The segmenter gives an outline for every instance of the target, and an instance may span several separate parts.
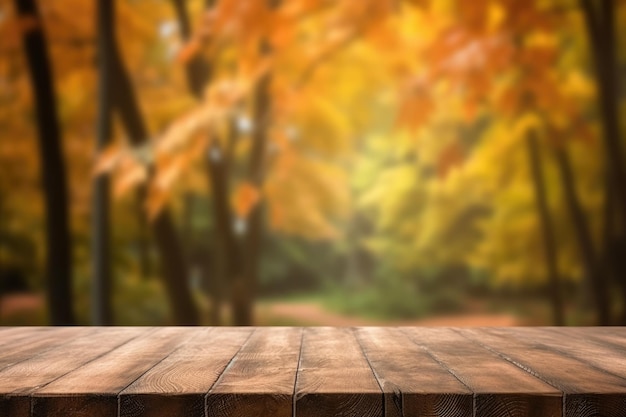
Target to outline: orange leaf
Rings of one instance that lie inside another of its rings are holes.
[[[260,200],[260,193],[258,188],[248,182],[242,182],[235,190],[233,198],[233,204],[235,213],[241,218],[246,218],[251,211]]]
[[[118,198],[125,194],[129,190],[135,186],[144,182],[148,179],[148,173],[147,169],[143,164],[139,163],[128,156],[120,164],[119,175],[114,184],[113,191],[113,195]]]
[[[437,167],[437,172],[440,179],[445,179],[451,169],[457,166],[461,165],[464,160],[464,151],[458,143],[453,143],[443,149],[439,156]]]
[[[145,207],[148,213],[148,217],[150,221],[154,221],[163,208],[164,208],[169,196],[169,190],[158,187],[150,187],[147,199],[145,205]]]
[[[285,215],[283,206],[276,204],[272,204],[270,207],[270,224],[273,229],[278,230],[284,225],[285,219]]]
[[[184,169],[187,161],[184,154],[176,154],[174,155],[161,155],[156,164],[156,173],[152,182],[154,186],[163,189],[171,189],[176,181],[180,176]]]
[[[105,148],[97,157],[94,168],[93,172],[94,176],[98,176],[111,171],[119,162],[121,158],[122,154],[119,144],[113,143]]]
[[[435,109],[435,104],[423,79],[418,79],[412,81],[405,89],[409,91],[404,92],[400,105],[396,121],[397,125],[405,127],[411,130],[416,131],[420,128],[428,121]]]
[[[197,39],[192,39],[184,45],[178,53],[177,58],[178,62],[184,64],[188,62],[195,56],[199,53],[201,44]]]

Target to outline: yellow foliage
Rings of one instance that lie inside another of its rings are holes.
[[[269,210],[270,224],[274,230],[299,235],[313,239],[326,239],[339,237],[340,230],[333,224],[332,218],[339,219],[345,217],[348,213],[348,199],[345,173],[340,168],[311,157],[305,157],[293,151],[286,151],[278,155],[272,170],[264,185],[263,191],[266,197]]]

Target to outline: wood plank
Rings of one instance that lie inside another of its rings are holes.
[[[206,397],[206,411],[208,417],[245,416],[272,417],[291,417],[293,409],[293,395],[302,337],[302,329],[286,327],[256,329],[210,391]]]
[[[154,366],[191,337],[192,333],[191,328],[167,327],[135,339],[80,367],[36,391],[32,395],[32,417],[116,417],[118,413],[118,394],[144,373]],[[94,336],[101,340],[103,336]]]
[[[17,326],[13,327],[9,326],[0,326],[0,345],[9,340],[19,336],[20,335],[30,334],[34,332],[40,331],[44,331],[51,328],[42,326],[29,326],[31,327],[23,326]]]
[[[479,329],[406,328],[116,328],[102,328],[24,328],[0,329],[0,362],[7,365],[0,369],[0,417],[154,417],[295,416],[392,417],[407,416],[505,416],[626,417],[626,328],[501,328]]]
[[[385,395],[384,412],[385,417],[421,416],[460,417],[471,416],[473,411],[473,396],[470,390],[423,349],[414,344],[400,329],[366,327],[356,329],[357,338],[366,356]]]
[[[618,377],[599,368],[593,366],[574,357],[560,353],[552,348],[526,339],[522,336],[515,336],[512,331],[493,329],[473,329],[459,330],[463,335],[484,345],[497,352],[507,360],[525,369],[564,392],[564,416],[571,417],[598,415],[606,417],[623,417],[626,409],[626,379]]]
[[[622,378],[626,377],[626,349],[614,346],[595,339],[572,337],[571,332],[562,332],[562,328],[558,327],[523,327],[525,328],[506,329],[502,329],[511,335],[511,337],[520,338],[525,341],[530,341],[535,345],[548,349],[552,349],[560,355],[570,356],[588,364],[601,370]]]
[[[509,416],[514,417],[539,416],[562,417],[562,395],[560,391],[475,343],[462,336],[451,329],[441,328],[405,328],[405,332],[414,342],[422,347],[474,392],[474,415],[484,417],[494,417]]]
[[[19,362],[0,371],[0,416],[7,415],[29,416],[31,405],[29,394],[73,370],[119,346],[133,338],[145,333],[147,329],[139,330],[135,328],[110,327],[98,329],[98,334],[103,337],[93,338],[93,331],[83,330],[83,335],[75,338],[64,344],[42,352],[26,360]]]
[[[0,348],[4,348],[13,345],[13,346],[22,344],[28,340],[35,340],[47,333],[49,333],[56,328],[50,327],[43,327],[39,326],[37,327],[21,327],[5,328],[4,332],[0,336]]]
[[[555,327],[555,331],[565,335],[565,336],[590,341],[594,341],[605,345],[609,345],[619,349],[626,349],[626,327],[575,327],[561,328]]]
[[[24,326],[20,327],[13,327],[14,331],[9,334],[12,336],[0,339],[0,370],[13,365],[27,360],[32,356],[37,355],[67,343],[71,338],[88,331],[94,331],[86,328],[76,327],[69,328],[44,326]],[[30,399],[26,397],[21,397],[9,398],[5,396],[0,396],[0,417],[30,417]]]
[[[248,327],[233,328],[198,329],[190,340],[162,361],[153,367],[120,393],[119,401],[121,417],[160,417],[172,416],[205,417],[205,396],[228,364],[254,330]]]
[[[17,338],[0,347],[2,354],[0,357],[0,370],[19,362],[26,360],[33,356],[62,345],[86,332],[94,332],[97,330],[81,327],[63,327],[61,328],[50,328],[44,331],[42,328],[34,329],[23,338]]]
[[[365,357],[352,329],[342,328],[322,327],[318,328],[306,328],[304,332],[300,364],[295,387],[295,414],[299,417],[320,417],[333,416],[356,417],[383,417],[384,397],[381,389]]]

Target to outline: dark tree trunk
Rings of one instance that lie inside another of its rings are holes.
[[[599,89],[601,121],[603,126],[607,168],[612,184],[611,190],[615,193],[617,211],[623,224],[626,224],[626,174],[619,122],[619,93],[620,89],[618,71],[618,64],[616,47],[615,14],[616,0],[600,0],[595,3],[591,0],[580,0],[586,23],[587,31]],[[626,245],[620,244],[621,256],[614,257],[613,272],[623,290],[622,304],[625,310],[623,319],[626,323],[626,276],[621,272],[626,270]],[[624,241],[624,236],[619,240]]]
[[[233,231],[233,221],[228,200],[229,156],[214,140],[209,151],[208,166],[209,177],[213,192],[218,236],[221,243],[220,256],[227,266],[223,269],[231,281],[231,303],[233,311],[233,324],[238,325],[249,325],[253,323],[253,304],[258,283],[258,264],[262,232],[263,219],[262,206],[258,204],[247,219],[247,225],[241,242]],[[249,161],[248,180],[260,189],[263,181],[263,172],[270,101],[269,94],[270,76],[265,76],[259,81],[254,94],[254,106],[255,110],[253,142]],[[195,56],[188,63],[186,68],[188,84],[193,94],[200,99],[204,87],[210,78],[210,66],[199,56]],[[187,40],[190,36],[190,27],[184,0],[173,0],[177,14],[182,36]],[[234,142],[236,134],[233,129],[229,138],[230,144]],[[224,285],[217,284],[221,294],[223,294]],[[262,47],[264,53],[269,52],[265,42]],[[209,0],[205,3],[209,7],[214,3]],[[270,1],[274,8],[279,2]]]
[[[626,184],[626,172],[622,145],[620,139],[619,116],[619,96],[618,69],[615,46],[615,19],[614,14],[615,0],[599,0],[600,8],[594,8],[592,0],[582,0],[584,14],[586,21],[599,90],[602,126],[604,130],[604,140],[609,171],[614,184]],[[615,191],[619,200],[622,218],[626,219],[626,187],[615,187]]]
[[[233,300],[233,312],[235,325],[251,325],[254,321],[254,306],[259,278],[258,274],[261,243],[263,232],[263,204],[257,204],[249,215],[243,243],[243,251],[245,258],[243,265],[243,276],[239,277],[240,281],[234,283]],[[271,79],[270,75],[265,75],[259,80],[254,93],[254,127],[248,171],[248,180],[260,190],[264,180],[264,166],[267,136],[267,127],[269,123],[271,100],[269,94]]]
[[[188,284],[188,270],[185,257],[169,211],[163,208],[151,223],[153,235],[162,265],[162,273],[167,294],[169,298],[175,323],[179,325],[199,325],[199,315]],[[119,51],[114,47],[112,67],[116,83],[115,93],[113,97],[115,107],[131,142],[137,146],[145,144],[148,139],[149,135],[139,108],[130,79],[122,63]]]
[[[92,215],[92,272],[93,276],[92,291],[92,321],[94,325],[109,325],[113,323],[113,316],[111,300],[112,290],[110,247],[110,191],[108,174],[103,174],[94,179]],[[114,38],[113,30],[114,26],[114,2],[109,0],[99,0],[97,10],[98,42],[98,68],[99,72],[98,87],[98,117],[96,150],[101,151],[110,143],[112,127],[112,72],[110,63],[113,47],[112,42]]]
[[[605,275],[597,256],[585,214],[579,200],[575,187],[575,181],[568,153],[563,147],[555,149],[555,156],[560,175],[564,191],[566,203],[571,216],[581,255],[586,277],[593,295],[597,314],[598,325],[606,325],[610,324],[610,310],[607,284]]]
[[[232,227],[233,223],[230,210],[229,195],[229,159],[217,140],[211,140],[206,162],[208,180],[212,191],[216,233],[215,255],[217,266],[214,270],[215,274],[210,285],[212,301],[211,305],[210,318],[213,324],[222,324],[221,307],[225,299],[226,285],[229,278],[240,276],[239,252]],[[200,56],[195,56],[188,61],[185,69],[189,89],[196,98],[201,99],[203,90],[211,77],[211,66]],[[191,36],[191,31],[185,0],[173,0],[181,33],[183,39],[188,40]],[[234,132],[231,128],[231,136],[227,139],[231,142],[235,140]],[[212,2],[208,1],[207,7],[211,6]]]
[[[227,163],[226,156],[217,142],[212,140],[207,159],[207,172],[212,191],[217,243],[215,247],[219,260],[219,273],[213,286],[215,307],[213,307],[212,316],[217,320],[221,320],[219,309],[225,298],[227,280],[239,275],[240,264],[238,260],[239,249],[232,229],[233,221],[231,214],[229,200],[229,168]]]
[[[243,275],[241,283],[236,283],[233,301],[233,312],[236,325],[250,325],[254,323],[254,302],[257,295],[259,279],[259,262],[262,246],[264,218],[264,206],[262,201],[254,207],[249,215],[243,243],[243,251],[245,258],[243,265]],[[253,105],[254,109],[252,143],[248,168],[248,181],[260,190],[264,181],[268,128],[270,123],[272,103],[270,93],[272,78],[270,72],[262,76],[256,84],[253,96]],[[259,47],[261,54],[268,56],[271,52],[271,47],[266,39],[261,39]],[[280,5],[281,0],[265,0],[270,8],[275,9]],[[242,293],[237,294],[238,287]]]
[[[537,141],[536,132],[532,131],[527,135],[527,145],[530,161],[531,172],[538,212],[541,224],[541,228],[544,247],[546,267],[548,273],[549,289],[549,297],[551,301],[553,313],[553,320],[555,325],[560,326],[564,324],[564,318],[563,303],[560,288],[560,282],[557,264],[557,250],[552,221],[547,201],[544,175],[542,166],[538,140]]]
[[[141,278],[147,280],[152,274],[152,265],[150,253],[149,224],[143,208],[143,202],[139,192],[136,197],[136,206],[133,206],[133,210],[135,211],[137,216],[138,232],[136,238],[136,242],[138,254],[138,264]]]
[[[611,243],[608,254],[609,260],[608,264],[612,266],[613,277],[614,277],[620,289],[622,300],[622,308],[621,315],[619,316],[616,324],[623,326],[626,326],[626,280],[624,276],[626,273],[626,266],[622,255],[626,252],[626,243],[623,235],[618,237],[614,237]]]
[[[211,68],[207,62],[199,56],[196,55],[186,63],[185,69],[188,87],[197,99],[202,97],[203,90],[211,76],[210,72]],[[187,11],[185,0],[173,0],[174,7],[176,12],[180,32],[183,40],[189,40],[191,36],[191,28]]]
[[[623,300],[626,300],[626,280],[623,278],[626,273],[626,265],[622,256],[626,251],[624,244],[624,226],[618,217],[617,208],[617,202],[611,176],[607,174],[605,180],[605,190],[603,237],[602,241],[603,245],[602,257],[607,273],[619,288]],[[622,325],[626,325],[626,302],[623,302],[621,315],[617,319],[616,324]]]
[[[46,239],[47,253],[46,257],[47,299],[51,325],[68,325],[75,324],[73,309],[71,252],[71,237],[69,227],[69,215],[66,171],[61,148],[61,136],[57,113],[52,71],[43,29],[35,0],[13,0],[20,18],[31,18],[38,22],[37,26],[24,33],[23,42],[32,86],[34,91],[40,155],[46,217]]]
[[[184,245],[187,253],[189,254],[193,253],[194,237],[193,218],[196,204],[196,195],[192,192],[186,192],[183,197],[182,217],[180,230],[184,240]]]

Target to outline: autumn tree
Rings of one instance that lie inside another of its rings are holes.
[[[590,290],[594,297],[599,322],[606,325],[610,320],[607,280],[594,241],[587,215],[578,195],[574,171],[567,151],[571,141],[566,138],[575,134],[572,126],[581,127],[577,122],[584,113],[584,106],[577,107],[567,91],[576,75],[560,68],[558,48],[566,49],[555,24],[557,15],[575,12],[547,3],[504,0],[499,2],[452,3],[449,8],[440,8],[456,17],[439,28],[438,41],[430,44],[424,50],[429,66],[420,76],[414,78],[413,87],[399,114],[407,125],[422,126],[436,108],[433,92],[438,84],[440,89],[458,93],[465,105],[465,112],[471,121],[479,110],[485,114],[498,114],[498,119],[523,119],[528,112],[545,115],[539,123],[542,139],[554,155],[573,229]],[[553,283],[551,292],[557,318],[558,294],[554,293],[556,273],[551,255],[547,217],[539,204],[546,243],[546,264]],[[432,12],[434,6],[428,2],[415,2],[426,13]],[[534,169],[535,190],[539,198],[543,185],[536,182],[541,178]],[[559,85],[556,74],[569,80]],[[530,161],[534,161],[533,150],[529,145]],[[450,158],[443,152],[444,161]],[[585,129],[579,129],[579,133],[585,134]]]
[[[550,296],[553,312],[553,320],[555,325],[560,326],[565,324],[563,299],[561,288],[561,281],[558,270],[557,245],[552,216],[547,200],[546,183],[539,143],[536,132],[529,131],[526,138],[531,169],[533,186],[535,190],[535,196],[537,204],[537,208],[541,223],[542,238],[544,246],[546,267],[550,289]]]
[[[210,285],[212,298],[211,302],[210,319],[213,324],[222,324],[221,311],[230,277],[237,275],[238,261],[238,248],[232,231],[233,223],[229,206],[230,182],[229,166],[231,162],[232,154],[224,151],[220,142],[209,136],[210,148],[205,158],[208,178],[213,198],[213,212],[216,220],[215,249],[214,258],[218,265],[213,270],[213,274]],[[202,55],[193,52],[185,63],[185,68],[187,84],[192,95],[202,101],[204,90],[210,80],[212,70],[210,65]],[[186,3],[181,0],[173,1],[181,37],[186,42],[192,41],[193,34],[189,15]],[[236,132],[232,125],[227,140],[227,147],[232,147],[234,143]],[[211,7],[213,2],[208,2],[207,6]]]
[[[368,218],[386,238],[363,239],[362,249],[375,253],[399,268],[440,268],[442,275],[486,270],[493,285],[542,286],[553,305],[554,322],[563,323],[561,290],[584,276],[602,322],[608,322],[610,284],[606,283],[597,240],[597,193],[590,189],[602,160],[596,159],[590,170],[580,155],[585,146],[595,152],[595,127],[588,104],[593,95],[581,50],[581,36],[571,27],[581,16],[580,10],[547,2],[512,0],[466,2],[386,1],[335,3],[319,0],[301,0],[270,6],[266,2],[222,0],[206,5],[173,1],[179,35],[168,38],[177,58],[195,105],[180,112],[178,119],[156,124],[155,137],[146,141],[147,128],[136,129],[132,145],[108,154],[125,161],[116,173],[127,190],[133,185],[144,187],[149,215],[157,217],[174,197],[183,177],[201,166],[206,169],[216,243],[214,256],[223,271],[213,276],[212,322],[219,322],[220,305],[228,291],[236,324],[250,323],[258,278],[258,258],[265,224],[270,233],[292,234],[312,239],[334,239],[346,231],[332,223],[348,211],[345,183],[353,164],[335,159],[358,143],[371,140],[384,157],[371,150],[363,162],[383,171],[372,190],[359,189]],[[378,82],[388,94],[378,98],[373,90]],[[605,205],[615,221],[616,202]],[[388,86],[397,85],[399,94],[391,99]],[[397,105],[397,124],[391,121]]]
[[[39,153],[42,166],[41,175],[46,217],[46,269],[47,299],[51,323],[55,325],[66,325],[75,324],[73,309],[71,252],[71,236],[69,222],[68,196],[66,172],[61,143],[61,130],[59,125],[51,64],[48,55],[48,46],[35,0],[16,0],[14,4],[22,23],[24,51],[27,59],[30,78],[35,100],[35,110],[39,143]]]
[[[151,219],[151,228],[158,250],[162,264],[163,280],[169,297],[175,323],[182,325],[193,325],[199,323],[199,315],[187,282],[188,272],[186,260],[175,227],[168,209],[163,209]],[[112,98],[115,109],[125,129],[132,144],[138,146],[146,144],[149,134],[139,107],[129,75],[122,62],[122,57],[114,40],[109,40],[112,46],[110,68],[117,86]],[[145,190],[139,193],[145,199]]]
[[[111,226],[110,217],[110,191],[108,174],[95,177],[93,187],[92,229],[93,267],[92,314],[94,325],[109,325],[113,322],[111,300],[112,293],[111,260],[109,247]],[[112,133],[112,114],[113,110],[112,93],[115,85],[112,81],[113,72],[111,66],[111,61],[113,52],[114,2],[107,0],[99,0],[97,10],[98,44],[98,116],[96,138],[98,152],[110,144]]]
[[[626,225],[626,190],[620,185],[626,183],[626,168],[624,162],[624,153],[619,121],[619,96],[620,86],[618,74],[619,70],[618,53],[618,38],[616,33],[618,1],[602,0],[598,1],[580,0],[585,20],[589,45],[599,89],[599,105],[603,131],[603,141],[606,154],[607,172],[606,192],[607,198],[607,206],[615,206],[622,223]],[[622,290],[622,298],[626,301],[626,280],[623,273],[625,269],[623,255],[608,255],[607,259],[614,270],[613,274]],[[613,239],[607,246],[606,250],[610,253],[623,253],[626,249],[626,232],[621,229],[619,238]],[[612,209],[608,207],[606,212],[607,222],[611,224]],[[620,323],[626,323],[626,305],[620,319]],[[610,198],[613,194],[618,198]]]
[[[286,132],[294,130],[287,112],[304,114],[311,111],[294,100],[297,94],[307,97],[303,87],[303,72],[309,79],[322,58],[356,34],[350,27],[350,8],[340,10],[338,19],[333,8],[326,23],[331,27],[347,26],[349,30],[342,29],[339,37],[330,34],[315,40],[310,58],[299,62],[295,33],[297,22],[313,9],[324,6],[324,2],[307,2],[276,5],[263,2],[246,2],[246,7],[239,7],[236,2],[221,1],[205,13],[206,20],[191,37],[184,5],[175,3],[181,33],[187,42],[179,54],[179,60],[185,64],[188,83],[194,96],[199,99],[197,108],[166,129],[153,144],[154,160],[164,162],[157,169],[147,197],[152,213],[159,212],[171,186],[192,157],[208,158],[208,167],[217,231],[220,241],[220,255],[230,292],[235,324],[248,324],[252,322],[252,310],[258,279],[258,262],[263,225],[266,217],[262,208],[268,206],[270,223],[275,226],[285,222],[285,209],[289,211],[290,232],[321,236],[332,235],[332,228],[320,212],[335,210],[323,194],[332,182],[327,179],[326,167],[304,149],[309,143],[292,146]],[[293,179],[302,181],[303,206],[291,206],[284,203],[285,196],[292,199]],[[311,106],[329,105],[316,95]],[[373,2],[360,11],[360,20],[366,15]],[[307,195],[307,187],[322,196]],[[289,169],[299,173],[289,178]],[[304,200],[312,200],[314,204],[304,204]],[[309,179],[316,176],[322,177],[316,181]]]

